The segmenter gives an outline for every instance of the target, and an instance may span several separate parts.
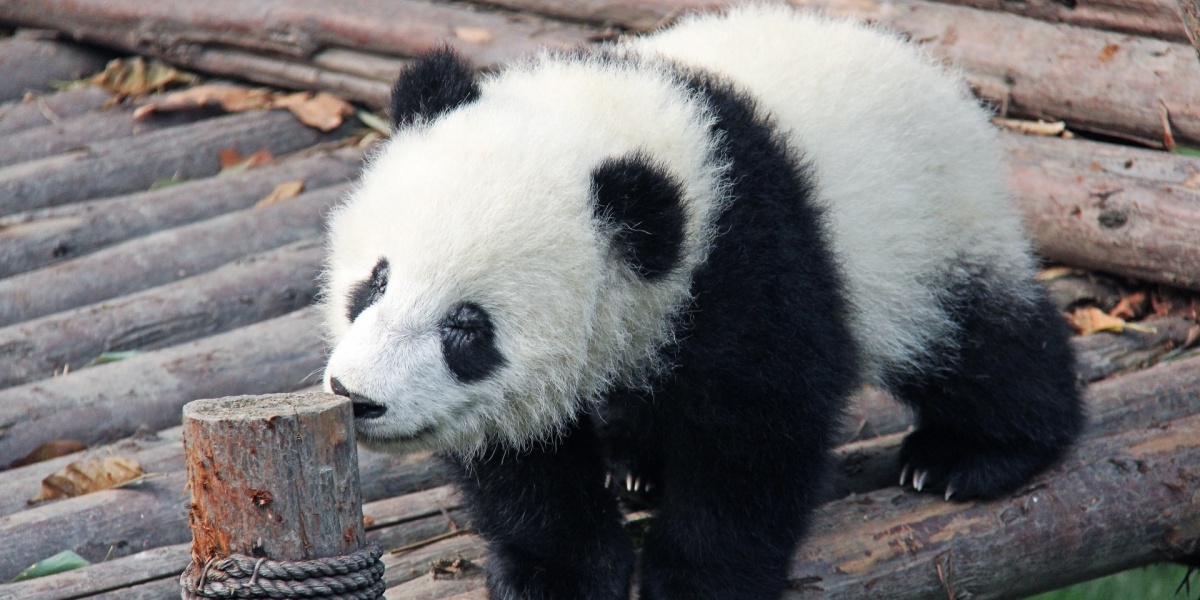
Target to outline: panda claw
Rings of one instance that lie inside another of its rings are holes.
[[[607,489],[611,489],[612,477],[611,472],[607,472],[605,475],[604,487]]]
[[[953,485],[948,485],[946,489],[944,497],[945,501],[950,501],[954,494],[956,490],[955,490]]]
[[[913,481],[913,485],[914,489],[918,491],[922,491],[927,478],[928,472],[924,470],[916,470],[914,474]]]
[[[635,478],[634,481],[633,486],[633,490],[634,492],[638,492],[641,486],[641,482],[640,478]]]
[[[627,474],[625,480],[625,485],[626,491],[633,491],[633,478],[632,474]]]
[[[899,480],[899,486],[904,487],[907,481],[910,470],[910,465],[905,464],[902,469]]]

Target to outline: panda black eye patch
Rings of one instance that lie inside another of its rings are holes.
[[[377,262],[368,278],[358,283],[351,289],[348,308],[348,318],[352,322],[367,308],[379,300],[385,293],[388,281],[389,265],[386,258],[381,257]]]
[[[490,316],[486,310],[477,304],[465,302],[451,309],[441,324],[439,331],[441,337],[443,353],[446,364],[457,380],[462,383],[470,383],[482,380],[506,363],[496,346],[493,326]]]

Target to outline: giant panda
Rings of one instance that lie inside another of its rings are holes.
[[[777,599],[785,588],[788,565],[818,500],[846,398],[864,383],[886,388],[915,411],[916,427],[902,443],[899,483],[958,500],[994,497],[1016,489],[1063,454],[1083,425],[1081,402],[1065,327],[1033,276],[1034,264],[1004,184],[996,133],[961,81],[911,45],[872,27],[772,6],[749,6],[687,19],[654,35],[589,49],[545,53],[480,78],[450,49],[434,50],[405,69],[392,92],[395,135],[370,158],[359,184],[330,214],[322,299],[331,351],[324,377],[327,390],[351,398],[359,441],[391,452],[437,451],[451,467],[489,552],[487,585],[493,599],[620,599],[629,597],[635,554],[606,479],[633,480],[651,496],[657,516],[643,543],[638,580],[641,599]]]

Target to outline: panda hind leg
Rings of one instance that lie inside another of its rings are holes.
[[[889,386],[895,395],[915,409],[918,427],[903,442],[900,455],[900,483],[922,491],[943,493],[947,499],[962,500],[993,497],[1012,492],[1059,459],[1077,437],[1084,424],[1082,402],[1066,325],[1039,285],[1031,281],[1023,285],[1038,286],[1035,293],[1020,296],[997,292],[993,285],[962,285],[956,291],[955,315],[959,328],[953,349],[934,359],[934,367],[923,374],[894,377]]]

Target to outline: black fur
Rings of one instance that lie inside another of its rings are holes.
[[[900,460],[909,467],[909,480],[919,471],[927,471],[922,490],[940,492],[950,487],[955,499],[991,498],[1013,491],[1059,458],[1082,429],[1084,421],[1080,391],[1065,322],[1043,293],[1034,305],[1012,296],[1010,290],[996,290],[979,283],[995,279],[978,273],[951,285],[956,303],[946,308],[957,317],[959,330],[949,347],[935,350],[942,360],[931,373],[920,377],[896,375],[891,383],[892,392],[915,409],[919,427],[903,441]]]
[[[482,380],[506,363],[495,343],[493,326],[489,315],[486,310],[474,303],[464,303],[453,308],[440,327],[440,332],[444,359],[448,367],[460,383],[469,383]]]
[[[640,599],[777,599],[786,589],[788,566],[819,498],[843,405],[858,383],[858,349],[851,334],[841,276],[831,254],[823,215],[813,203],[814,185],[804,164],[749,98],[718,78],[680,71],[679,83],[710,105],[716,116],[711,133],[723,146],[712,160],[731,164],[726,181],[734,200],[714,225],[719,234],[706,262],[692,276],[692,304],[679,321],[675,344],[662,350],[672,368],[651,382],[651,391],[612,389],[598,409],[562,435],[523,452],[494,445],[468,464],[455,463],[478,529],[491,548],[488,583],[493,598],[612,600],[627,599],[633,556],[613,499],[602,490],[605,465],[650,483],[658,517],[643,541]],[[1082,423],[1066,337],[1056,314],[1045,301],[1032,311],[983,293],[974,280],[963,282],[953,309],[963,327],[957,350],[932,379],[892,381],[920,415],[920,428],[905,444],[905,457],[919,468],[931,469],[929,487],[953,480],[961,497],[994,495],[1013,488],[1063,452]],[[601,216],[619,222],[643,223],[644,215],[622,220],[638,207],[611,209],[614,204],[636,204],[633,195],[599,203]],[[661,266],[664,247],[629,241],[636,266]],[[624,166],[602,179],[629,180]],[[653,191],[647,195],[661,200],[671,194]]]
[[[681,186],[662,168],[641,153],[607,160],[592,172],[593,209],[600,221],[607,227],[613,229],[613,244],[621,258],[635,273],[648,280],[660,279],[676,267],[680,259],[684,233],[684,215],[681,203]]]
[[[389,267],[387,259],[381,257],[377,262],[368,278],[361,281],[351,289],[347,311],[348,320],[352,322],[367,308],[376,302],[385,293],[388,279]]]
[[[391,97],[391,117],[397,129],[420,119],[430,120],[444,113],[474,101],[479,97],[480,90],[474,71],[469,63],[445,45],[424,55],[403,69],[393,87]]]

